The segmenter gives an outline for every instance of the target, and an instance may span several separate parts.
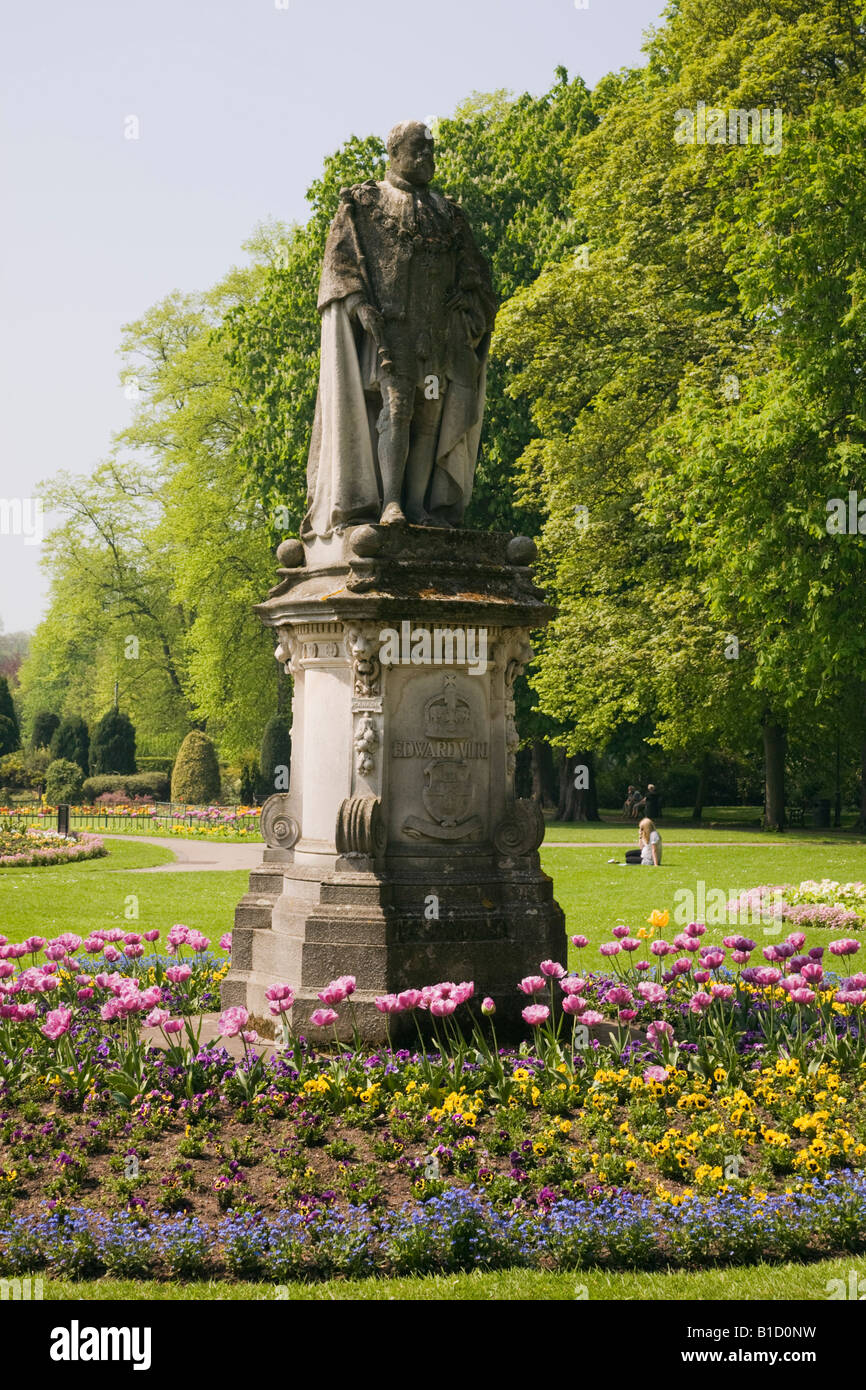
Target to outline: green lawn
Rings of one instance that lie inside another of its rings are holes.
[[[235,905],[247,889],[249,876],[245,871],[196,872],[141,874],[129,870],[171,862],[174,856],[171,850],[155,845],[107,838],[108,857],[64,865],[0,870],[0,931],[14,942],[35,934],[50,936],[65,931],[85,935],[93,929],[121,926],[137,932],[157,928],[164,932],[178,921],[207,933],[214,942],[231,929]],[[137,906],[138,917],[129,916]]]
[[[809,1264],[761,1265],[694,1272],[648,1273],[613,1273],[597,1270],[560,1274],[515,1269],[496,1272],[394,1279],[336,1280],[323,1283],[295,1283],[288,1285],[219,1282],[182,1284],[107,1279],[77,1283],[45,1280],[44,1291],[46,1300],[247,1301],[273,1300],[306,1301],[404,1301],[593,1300],[598,1301],[783,1300],[827,1301],[829,1280],[842,1280],[847,1289],[851,1269],[866,1278],[864,1263],[852,1257]]]
[[[795,838],[773,837],[767,845],[751,846],[743,834],[729,845],[710,845],[697,840],[681,847],[666,844],[660,868],[634,867],[607,863],[612,856],[622,860],[622,851],[596,846],[541,849],[542,866],[554,879],[556,897],[566,913],[568,935],[584,934],[594,946],[609,938],[613,926],[622,921],[634,929],[644,924],[652,909],[669,910],[672,921],[664,933],[668,940],[689,920],[702,920],[698,908],[699,881],[703,881],[705,898],[713,889],[732,893],[753,886],[828,877],[846,881],[866,876],[866,855],[862,842],[853,842],[847,835],[829,839],[824,832]],[[673,922],[675,909],[689,905],[675,894],[686,889],[695,895],[695,919],[688,913],[681,924]],[[762,946],[780,938],[778,933],[768,934],[762,925],[741,928]],[[717,941],[737,928],[709,926],[703,942]],[[807,946],[828,944],[827,930],[814,929],[807,933]],[[590,958],[590,951],[578,952],[571,949],[570,964]]]
[[[621,859],[634,837],[625,826],[619,830],[620,849],[609,849],[597,843],[599,827],[569,826],[569,831],[592,835],[573,848],[542,847],[542,865],[554,880],[556,896],[565,911],[568,935],[583,933],[594,947],[610,937],[611,928],[620,920],[635,928],[643,924],[653,908],[676,910],[678,890],[691,890],[697,897],[699,880],[709,890],[733,891],[761,884],[827,877],[848,880],[866,876],[866,845],[848,833],[802,832],[796,835],[762,837],[757,845],[749,832],[728,832],[730,843],[715,845],[708,831],[665,831],[663,864],[658,870],[607,863],[610,857]],[[162,929],[181,921],[208,934],[215,943],[232,925],[234,907],[249,886],[246,871],[139,874],[128,870],[171,861],[172,851],[146,842],[108,839],[108,858],[61,866],[0,870],[0,929],[12,941],[34,934],[52,935],[64,930],[85,934],[94,928],[128,924],[132,930]],[[744,930],[762,944],[776,939],[759,927]],[[827,944],[828,934],[817,929],[808,934],[808,944]],[[704,941],[719,940],[730,928],[709,928]],[[138,919],[127,917],[129,895],[137,897]],[[582,954],[571,949],[571,964],[575,965]],[[666,933],[670,939],[676,929],[672,921]],[[549,838],[560,837],[556,827]]]

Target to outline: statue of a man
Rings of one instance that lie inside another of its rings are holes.
[[[369,181],[342,191],[340,206],[329,232],[317,302],[323,323],[320,380],[308,470],[308,512],[301,531],[306,539],[364,522],[459,525],[471,494],[484,407],[487,351],[496,308],[487,267],[459,205],[429,187],[434,171],[433,138],[424,123],[404,122],[392,130],[386,143],[390,161],[384,182]]]

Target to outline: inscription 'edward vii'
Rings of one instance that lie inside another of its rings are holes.
[[[395,740],[392,745],[392,757],[397,758],[427,758],[464,760],[469,759],[487,759],[489,755],[489,746],[487,742],[451,739],[446,741],[440,740]]]

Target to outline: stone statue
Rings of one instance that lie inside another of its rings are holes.
[[[300,534],[307,541],[362,523],[459,526],[471,495],[484,407],[487,353],[496,307],[488,270],[459,205],[429,187],[434,171],[434,148],[430,130],[420,122],[405,122],[392,129],[387,142],[389,164],[384,182],[369,181],[344,190],[327,241],[318,299],[322,321],[320,379],[308,468],[308,510]]]

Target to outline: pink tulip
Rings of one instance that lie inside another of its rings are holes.
[[[686,934],[693,937],[698,937],[706,933],[706,926],[701,923],[689,923],[685,929]]]
[[[828,948],[831,954],[839,956],[853,955],[859,951],[860,947],[860,943],[850,938],[844,938],[830,942]]]
[[[165,972],[168,979],[175,984],[183,983],[191,977],[192,973],[192,969],[189,965],[184,964],[176,966],[168,967]]]
[[[455,1012],[457,1005],[454,999],[443,997],[432,1000],[429,1006],[430,1012],[434,1017],[446,1017],[451,1015]]]
[[[182,1031],[184,1025],[181,1020],[168,1020],[163,1026],[163,1031],[168,1035],[176,1034]]]
[[[626,952],[631,952],[639,950],[641,943],[639,939],[630,937],[623,939],[620,943],[621,949]]]
[[[716,983],[711,985],[711,991],[713,998],[717,999],[726,1000],[730,999],[734,993],[734,989],[732,985]]]
[[[518,983],[518,989],[526,995],[533,995],[543,991],[546,987],[546,982],[544,978],[539,976],[526,976]]]
[[[705,992],[697,991],[690,999],[688,1003],[689,1010],[694,1013],[701,1013],[710,1007],[713,1001],[711,995]]]
[[[619,924],[613,928],[612,934],[615,938],[620,939],[628,937],[630,934],[630,929],[627,925]]]
[[[414,989],[409,989],[401,992],[398,996],[398,1001],[401,1011],[411,1011],[417,1008],[422,1002],[422,995],[420,990]]]
[[[630,989],[625,986],[615,986],[608,990],[604,998],[604,1002],[618,1006],[631,1004],[634,1000]]]
[[[113,945],[109,944],[104,947],[103,954],[105,959],[113,963],[120,959],[122,953]]]
[[[220,1016],[218,1030],[220,1036],[228,1038],[237,1036],[246,1025],[249,1019],[249,1012],[242,1006],[234,1006],[225,1010]]]
[[[647,1033],[647,1037],[650,1044],[654,1046],[663,1039],[673,1042],[674,1034],[674,1030],[671,1024],[662,1020],[655,1020],[648,1026]]]
[[[293,1000],[294,997],[292,988],[287,984],[279,984],[268,987],[265,991],[265,998],[270,1002],[281,1001],[287,998]]]
[[[567,976],[560,981],[560,986],[564,994],[569,995],[573,995],[580,994],[586,987],[586,980],[573,976]]]
[[[775,968],[767,967],[760,967],[756,970],[755,979],[760,986],[767,987],[776,984],[782,977],[781,972]]]
[[[72,1010],[62,1007],[47,1013],[45,1024],[41,1027],[41,1032],[52,1041],[56,1041],[68,1031],[72,1018]]]
[[[614,956],[620,953],[622,949],[620,942],[614,941],[615,942],[604,943],[599,946],[599,953],[606,958]]]
[[[163,1026],[170,1016],[168,1011],[154,1007],[146,1017],[144,1021],[147,1026],[153,1028],[158,1028]]]
[[[587,1001],[582,995],[569,993],[562,1001],[562,1008],[564,1013],[570,1016],[576,1016],[582,1014],[587,1006]]]
[[[483,1015],[489,1017],[494,1015],[496,1011],[496,1006],[494,1000],[490,997],[485,997],[482,1002],[481,1007],[481,1011]]]
[[[552,960],[546,960],[541,962],[540,967],[542,974],[548,978],[562,978],[566,973],[565,967],[558,963]]]
[[[797,1004],[809,1004],[815,1001],[815,992],[805,987],[801,987],[791,991],[790,999]]]
[[[82,1002],[86,1002],[94,997],[94,990],[89,987],[82,987],[76,991],[78,1000]]]
[[[667,998],[667,992],[663,987],[653,982],[641,982],[636,989],[637,994],[646,1002],[652,1004],[660,1004]]]
[[[574,946],[579,949],[585,948],[589,944],[588,939],[583,935],[577,934],[579,935],[572,936],[571,941]]]
[[[597,1025],[604,1022],[604,1016],[599,1012],[591,1010],[586,1010],[581,1016],[581,1022],[589,1026]]]
[[[346,996],[345,991],[338,981],[332,981],[327,987],[318,993],[318,998],[324,1004],[329,1006],[341,1003],[345,1000]]]
[[[664,1067],[657,1065],[651,1065],[644,1070],[642,1077],[645,1082],[652,1082],[667,1083],[667,1073]]]
[[[522,1017],[527,1024],[533,1027],[537,1027],[548,1020],[550,1013],[549,1007],[542,1005],[530,1005],[522,1010]]]
[[[258,1042],[258,1034],[256,1030],[242,1031],[241,1037],[246,1044],[254,1044]]]
[[[143,939],[150,943],[157,941],[160,934],[158,929],[151,929],[144,933],[143,934]]]
[[[395,1014],[402,1011],[398,996],[394,994],[374,998],[374,1005],[382,1014]],[[436,1002],[434,999],[431,1003],[431,1012],[432,1010],[432,1002]]]

